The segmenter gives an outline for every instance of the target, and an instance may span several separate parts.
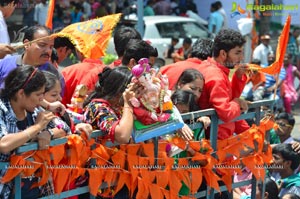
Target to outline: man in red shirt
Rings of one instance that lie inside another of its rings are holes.
[[[243,59],[243,47],[245,40],[239,32],[229,29],[222,29],[216,36],[214,40],[213,53],[213,58],[209,58],[198,66],[198,70],[204,75],[205,83],[201,96],[198,103],[201,109],[213,108],[217,111],[218,117],[225,123],[218,126],[218,139],[225,139],[233,135],[233,133],[240,133],[248,129],[249,127],[245,120],[234,122],[230,122],[235,118],[239,116],[242,112],[247,110],[248,106],[246,101],[239,98],[247,81],[247,77],[245,73],[247,70],[247,66],[240,64]],[[233,69],[235,67],[238,69],[234,72],[231,82],[229,78],[230,69]]]
[[[173,63],[169,65],[163,66],[160,70],[161,73],[167,75],[169,80],[169,89],[173,90],[177,89],[175,87],[179,78],[183,71],[187,69],[191,69],[192,68],[197,69],[199,65],[202,61],[207,59],[207,58],[212,56],[212,48],[213,44],[212,40],[208,39],[199,39],[193,44],[190,57],[186,60],[177,62],[178,63]]]
[[[102,71],[105,66],[100,59],[93,59],[85,58],[80,52],[76,50],[76,51],[81,62],[67,67],[62,70],[61,72],[64,78],[65,82],[65,89],[62,101],[63,104],[66,105],[71,103],[71,99],[74,93],[75,89],[77,85],[82,84],[86,85],[88,87],[88,91],[90,92],[94,90],[95,84],[98,80],[98,74]]]
[[[138,31],[133,28],[125,26],[120,26],[122,27],[116,28],[114,35],[114,42],[115,50],[118,56],[118,59],[113,62],[110,66],[113,67],[121,66],[122,64],[122,60],[125,50],[126,46],[130,39],[142,39],[141,36]]]

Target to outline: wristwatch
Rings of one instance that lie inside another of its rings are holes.
[[[54,131],[53,133],[52,129],[47,129],[47,130],[51,136],[51,141],[54,137]]]

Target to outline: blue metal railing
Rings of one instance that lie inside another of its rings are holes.
[[[210,116],[211,120],[210,131],[210,141],[213,148],[215,151],[217,148],[217,139],[218,125],[223,123],[220,119],[219,121],[216,111],[213,109],[204,110],[183,114],[182,115],[183,120],[194,118],[197,118],[201,116]],[[259,125],[260,120],[262,116],[261,107],[268,107],[272,109],[274,104],[274,100],[265,100],[254,102],[249,105],[250,110],[254,110],[243,114],[234,120],[235,121],[245,119],[254,119],[256,124]],[[47,196],[40,199],[49,199],[64,198],[81,194],[85,193],[89,193],[89,186],[79,187],[71,190],[65,191],[58,195]],[[27,143],[16,150],[17,154],[32,150],[38,150],[38,146],[37,143]],[[14,180],[15,184],[15,194],[14,199],[21,199],[21,177],[17,176]],[[208,186],[207,189],[196,194],[195,197],[205,197],[205,195],[207,199],[214,197],[215,191]],[[252,184],[252,187],[256,187],[256,179],[254,178],[252,179],[237,183],[233,183],[231,188],[234,188]],[[62,138],[58,139],[52,140],[50,146],[54,146],[58,145],[65,144],[67,140],[66,138]],[[203,127],[201,123],[197,123],[193,124],[189,124],[190,128],[194,129]],[[101,131],[95,131],[91,134],[93,138],[103,135]],[[5,169],[10,162],[0,162],[0,169]],[[251,198],[255,199],[255,195],[256,189],[252,189]],[[220,187],[221,191],[228,190],[224,185]],[[158,142],[157,136],[155,139],[155,146],[157,146]],[[158,147],[155,147],[155,154],[157,154]],[[264,193],[265,185],[263,187],[262,195]],[[112,146],[112,143],[107,143],[108,146]],[[96,198],[91,195],[90,198]],[[105,184],[100,187],[105,187]],[[166,132],[161,133],[165,134]]]

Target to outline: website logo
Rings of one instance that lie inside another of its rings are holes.
[[[298,4],[293,4],[295,5],[290,4],[290,5],[279,3],[281,4],[277,4],[263,5],[247,4],[245,9],[243,8],[235,2],[232,2],[231,17],[232,18],[236,17],[235,16],[244,14],[248,11],[257,11],[261,12],[264,16],[278,16],[286,14],[282,11],[287,11],[291,14],[292,11],[297,12],[298,10]],[[265,12],[268,11],[270,12]]]
[[[241,5],[237,5],[237,4],[236,2],[232,2],[231,16],[230,14],[231,18],[233,18],[238,15],[245,14],[246,12],[247,11],[239,6]]]

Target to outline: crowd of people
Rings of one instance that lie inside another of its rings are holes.
[[[132,69],[142,60],[148,60],[148,66],[153,65],[157,56],[157,51],[149,42],[143,41],[141,36],[135,29],[128,27],[119,27],[114,34],[114,43],[118,58],[109,65],[103,64],[101,60],[87,57],[66,37],[58,37],[54,39],[48,36],[52,33],[47,27],[33,23],[24,31],[24,53],[18,54],[9,44],[9,38],[5,42],[1,40],[0,51],[0,126],[0,153],[1,161],[8,161],[16,148],[30,141],[37,141],[40,149],[48,149],[51,140],[79,132],[90,133],[94,130],[101,130],[105,136],[96,139],[104,139],[121,144],[127,144],[133,142],[132,135],[137,112],[135,99],[141,99],[145,92],[146,87],[133,80]],[[273,148],[274,164],[282,167],[269,170],[265,194],[265,198],[295,198],[300,197],[300,177],[299,173],[300,157],[298,153],[300,145],[291,135],[295,124],[295,120],[291,112],[292,106],[298,99],[297,92],[293,85],[294,77],[300,77],[298,68],[294,65],[297,59],[291,50],[287,51],[278,81],[274,77],[265,75],[258,72],[249,73],[248,65],[243,63],[243,47],[246,41],[239,32],[231,29],[221,28],[216,33],[214,40],[206,39],[199,39],[193,43],[188,37],[184,41],[184,46],[188,45],[183,55],[175,52],[166,54],[177,60],[171,64],[161,67],[157,72],[162,79],[166,76],[168,81],[164,83],[171,92],[170,98],[180,113],[184,113],[209,108],[215,108],[218,116],[224,123],[218,126],[218,139],[223,140],[240,133],[250,128],[248,123],[244,120],[231,122],[236,118],[248,110],[248,100],[258,100],[266,98],[275,99],[274,94],[285,104],[275,118],[278,128],[270,131],[270,142]],[[184,121],[185,125],[177,131],[177,135],[188,141],[206,139],[210,139],[210,117],[201,117],[191,121]],[[269,45],[270,35],[261,35],[261,44],[253,51],[253,62],[262,65],[267,66],[274,62],[274,53]],[[30,186],[38,179],[30,180],[23,178],[22,197],[27,198],[35,198],[52,194],[53,190],[48,193],[49,187],[38,187],[30,190]],[[161,114],[161,97],[158,97],[158,103],[154,101],[150,103],[142,102],[148,112],[142,112],[143,117],[150,117],[154,120],[158,120],[155,116]],[[16,6],[18,0],[6,0],[0,3],[0,9],[4,17],[9,17]],[[80,63],[69,66],[60,71],[57,66],[73,51],[77,53]],[[0,185],[0,198],[10,198],[13,194],[13,182]],[[94,12],[79,14],[82,9],[78,4],[74,4],[72,23],[83,18],[93,16]],[[234,198],[250,198],[252,187],[243,187],[234,189]],[[76,104],[78,113],[83,116],[80,122],[74,121],[72,115],[64,110],[72,107],[73,112]],[[253,175],[245,166],[242,175],[235,175],[235,180],[239,181]],[[129,198],[129,191],[125,187],[114,198]],[[190,129],[189,122],[203,122],[203,129]],[[229,192],[224,192],[220,195],[216,194],[215,198],[229,198]],[[79,85],[84,85],[87,93],[81,94],[77,89]],[[257,188],[257,198],[261,197],[262,188],[259,181]],[[43,9],[44,0],[34,8],[35,16],[38,9]],[[104,6],[97,1],[93,1],[92,8]],[[186,1],[186,6],[193,10],[192,1]],[[158,10],[154,9],[154,13],[165,11],[162,6],[158,6]],[[187,148],[186,156],[193,156],[193,151]],[[147,6],[155,6],[152,1],[148,1]],[[4,175],[7,170],[1,169],[0,176]],[[157,92],[148,99],[159,96]],[[105,15],[114,12],[106,10]],[[38,22],[43,18],[33,18]],[[81,3],[87,7],[86,1]],[[284,90],[283,96],[279,90]],[[166,1],[157,1],[161,4]]]

